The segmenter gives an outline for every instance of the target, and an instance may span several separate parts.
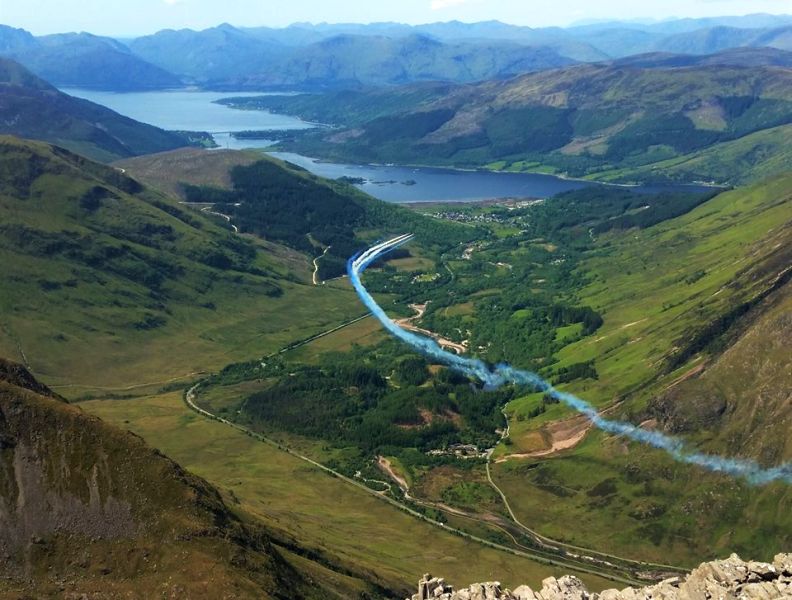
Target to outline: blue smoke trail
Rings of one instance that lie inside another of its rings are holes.
[[[377,244],[349,259],[347,269],[350,280],[360,299],[390,334],[408,344],[432,360],[446,365],[470,377],[478,379],[488,388],[496,388],[509,383],[533,388],[556,399],[584,415],[599,429],[664,451],[678,461],[698,466],[710,471],[743,478],[752,484],[761,485],[777,481],[792,484],[792,463],[785,463],[776,467],[764,468],[755,461],[723,457],[688,451],[681,440],[656,431],[647,431],[628,422],[612,420],[602,417],[592,405],[572,394],[555,389],[552,385],[533,372],[517,369],[507,364],[501,364],[491,367],[479,359],[468,358],[446,351],[434,340],[403,329],[390,319],[369,293],[361,281],[361,273],[373,262],[385,254],[410,241],[413,235],[405,235]]]

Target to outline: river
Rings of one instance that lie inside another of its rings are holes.
[[[272,152],[273,156],[296,164],[320,176],[333,179],[344,176],[362,180],[356,187],[383,201],[406,203],[434,201],[465,202],[503,198],[546,198],[561,192],[580,188],[594,184],[541,174],[492,172],[488,171],[464,171],[444,168],[343,164],[320,161],[299,154]],[[227,93],[186,90],[121,93],[69,88],[64,88],[64,92],[105,106],[125,116],[169,130],[205,131],[211,133],[220,147],[235,149],[265,149],[273,143],[266,140],[235,139],[230,132],[249,130],[285,130],[306,129],[314,126],[295,117],[262,111],[238,110],[214,103],[218,99],[231,96],[261,96],[261,93]],[[672,188],[652,186],[632,187],[635,191],[648,193]],[[701,186],[677,186],[673,188],[699,191],[708,189]]]

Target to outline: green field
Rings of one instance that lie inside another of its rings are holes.
[[[310,255],[251,235],[235,236],[226,223],[178,205],[173,199],[140,187],[122,174],[36,145],[6,143],[0,168],[16,174],[0,193],[5,216],[0,256],[8,267],[1,298],[0,352],[27,363],[44,381],[91,412],[130,429],[174,459],[220,487],[232,502],[393,589],[408,585],[427,569],[461,584],[480,578],[533,583],[554,569],[440,530],[249,435],[186,410],[179,397],[188,382],[206,380],[198,398],[201,405],[328,465],[345,476],[384,480],[375,458],[385,455],[408,482],[421,510],[453,527],[515,548],[529,536],[508,521],[507,507],[487,478],[482,451],[494,445],[492,476],[521,523],[557,540],[633,559],[689,566],[733,549],[762,559],[791,543],[790,496],[781,486],[757,487],[674,463],[663,454],[598,432],[587,433],[563,406],[529,390],[482,390],[386,337],[375,319],[365,318],[301,344],[366,312],[344,278],[312,286]],[[730,376],[745,360],[719,365],[719,355],[755,323],[788,291],[782,271],[789,265],[790,177],[779,177],[760,185],[711,196],[671,193],[644,195],[608,188],[572,192],[536,205],[490,205],[463,209],[468,217],[487,216],[476,229],[440,215],[430,219],[353,196],[366,210],[368,229],[353,232],[356,242],[401,227],[401,214],[422,228],[414,248],[366,273],[366,285],[392,317],[414,316],[413,304],[427,306],[417,325],[464,346],[489,363],[507,362],[534,371],[619,418],[649,426],[671,425],[703,451],[747,455],[772,465],[789,458],[784,399],[771,394],[790,385],[784,368],[763,377],[772,384],[760,394],[768,416],[755,416],[743,399],[753,387],[747,374]],[[785,324],[763,324],[772,352],[755,341],[741,353],[771,365],[781,365]],[[171,169],[139,161],[129,165],[176,186],[175,169],[188,170],[189,160],[167,155]],[[18,172],[18,165],[32,156],[49,167],[43,172]],[[702,364],[714,372],[687,382],[680,379]],[[301,189],[303,175],[283,172],[291,190]],[[475,447],[473,461],[454,455],[459,444]],[[310,184],[346,194],[344,187],[311,179]],[[510,435],[499,443],[506,405]],[[212,185],[224,186],[221,171],[207,174]],[[283,243],[304,231],[284,231]],[[719,414],[723,393],[731,411]]]
[[[544,576],[562,574],[566,570],[540,565],[533,561],[471,543],[424,523],[341,481],[329,476],[291,456],[227,426],[201,417],[186,408],[179,393],[128,400],[90,401],[79,404],[87,411],[123,428],[128,428],[186,468],[218,486],[230,498],[236,498],[241,508],[294,535],[305,546],[319,549],[397,589],[407,589],[427,571],[440,574],[456,584],[496,579],[511,587],[523,582],[539,583]],[[583,573],[582,577],[592,590],[614,587],[612,583]]]
[[[157,389],[170,382],[191,380],[208,371],[216,370],[228,363],[273,352],[293,341],[321,332],[362,313],[351,291],[292,283],[281,284],[285,293],[280,297],[262,301],[263,291],[253,282],[236,283],[229,279],[202,296],[199,301],[224,307],[222,311],[207,309],[197,311],[189,300],[170,309],[167,325],[154,331],[137,331],[132,328],[122,329],[118,326],[129,318],[125,307],[114,308],[109,294],[104,298],[99,290],[93,297],[108,307],[101,314],[108,330],[100,334],[85,330],[79,318],[59,321],[56,332],[49,327],[63,308],[63,298],[35,292],[38,283],[18,287],[20,295],[4,295],[6,319],[0,333],[0,354],[22,361],[22,351],[35,372],[62,394],[71,398],[110,392],[120,394]],[[64,277],[51,265],[42,263],[28,266],[17,259],[12,270],[23,269],[26,275],[36,268],[42,278],[55,279]],[[15,299],[23,296],[36,300],[25,302]]]

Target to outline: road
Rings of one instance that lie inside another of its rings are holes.
[[[308,338],[294,342],[284,347],[279,350],[268,355],[262,358],[270,358],[279,354],[283,354],[290,351],[305,345],[311,342],[331,334],[371,316],[369,312],[363,315],[347,321],[337,326],[330,329],[314,335]]]
[[[486,463],[486,474],[488,482],[500,497],[512,521],[537,544],[548,551],[557,552],[597,564],[605,568],[630,569],[632,576],[644,579],[657,579],[675,576],[685,571],[675,566],[634,560],[562,542],[549,538],[530,528],[520,521],[514,512],[506,495],[492,478],[491,469],[493,449],[488,452]],[[502,411],[506,420],[506,428],[501,436],[501,441],[510,436],[510,427],[507,413]],[[620,404],[618,403],[606,410],[614,410]],[[509,455],[516,458],[520,455]],[[493,462],[503,462],[499,459]]]
[[[238,227],[231,222],[231,217],[228,215],[214,211],[208,210],[212,207],[206,207],[201,209],[201,212],[204,212],[208,214],[218,216],[224,218],[229,224],[233,229],[235,233],[239,233]]]
[[[291,455],[426,522],[481,544],[516,555],[534,559],[569,569],[590,573],[631,585],[676,574],[678,570],[674,567],[634,561],[562,543],[542,536],[521,523],[514,513],[505,495],[493,481],[490,470],[490,455],[487,460],[486,471],[488,480],[500,496],[513,524],[488,514],[486,518],[444,504],[419,500],[410,496],[407,482],[396,474],[388,462],[379,457],[378,465],[398,485],[406,500],[414,505],[428,507],[459,516],[487,523],[508,534],[520,550],[481,538],[428,517],[412,507],[389,496],[381,490],[374,490],[360,482],[291,449],[263,435],[213,414],[196,404],[197,392],[201,386],[200,381],[186,392],[184,399],[189,408],[206,417],[223,423]],[[366,318],[367,314],[309,338],[293,343],[270,355],[282,354]],[[516,537],[507,529],[515,525],[530,537],[539,548],[529,548],[518,543]],[[509,431],[508,425],[501,436],[508,437]],[[314,261],[315,269],[317,265],[318,256]]]
[[[506,520],[494,513],[477,513],[463,510],[443,503],[416,498],[410,495],[410,490],[406,479],[397,473],[388,459],[382,456],[377,456],[377,465],[401,490],[405,499],[416,504],[495,527],[509,536],[517,546],[537,553],[537,548],[530,548],[519,543],[513,533],[528,535],[541,550],[553,556],[561,555],[570,558],[587,562],[609,570],[623,570],[627,564],[632,576],[640,579],[642,574],[646,575],[644,579],[652,580],[676,574],[678,570],[671,566],[643,563],[556,541],[542,535],[523,524],[514,513],[504,492],[497,486],[492,478],[490,468],[492,449],[487,455],[486,472],[488,482],[499,495],[512,521]],[[508,438],[510,431],[508,418],[504,410],[507,425],[501,434],[501,440]],[[617,561],[620,565],[610,561]]]
[[[322,254],[317,257],[313,259],[313,266],[314,268],[312,276],[313,285],[319,285],[318,278],[318,272],[319,268],[318,261],[325,256],[331,248],[329,244],[324,250]]]
[[[431,518],[407,505],[365,485],[355,480],[261,434],[216,415],[197,405],[197,393],[202,384],[199,382],[188,389],[184,396],[184,401],[188,408],[205,417],[222,423],[290,455],[380,500],[389,504],[402,511],[431,525],[482,545],[517,556],[531,559],[573,571],[591,574],[607,578],[613,581],[629,585],[641,584],[639,580],[591,566],[582,565],[574,560],[567,560],[560,556],[555,556],[531,550],[524,546],[520,549],[510,547],[468,533]],[[464,511],[452,510],[460,516],[470,518]],[[515,542],[514,536],[506,532]],[[452,508],[443,506],[446,510]],[[619,568],[612,571],[619,572]]]

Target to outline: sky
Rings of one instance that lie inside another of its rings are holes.
[[[757,13],[792,14],[792,0],[551,0],[401,0],[395,1],[369,0],[52,0],[0,0],[0,23],[26,29],[38,35],[66,31],[89,31],[100,35],[129,36],[144,35],[165,28],[185,28],[201,29],[227,22],[237,26],[264,26],[281,27],[296,22],[359,22],[392,21],[414,24],[453,20],[469,22],[495,19],[514,24],[538,27],[557,25],[563,26],[574,22],[605,19],[664,19],[674,17],[695,17]]]

